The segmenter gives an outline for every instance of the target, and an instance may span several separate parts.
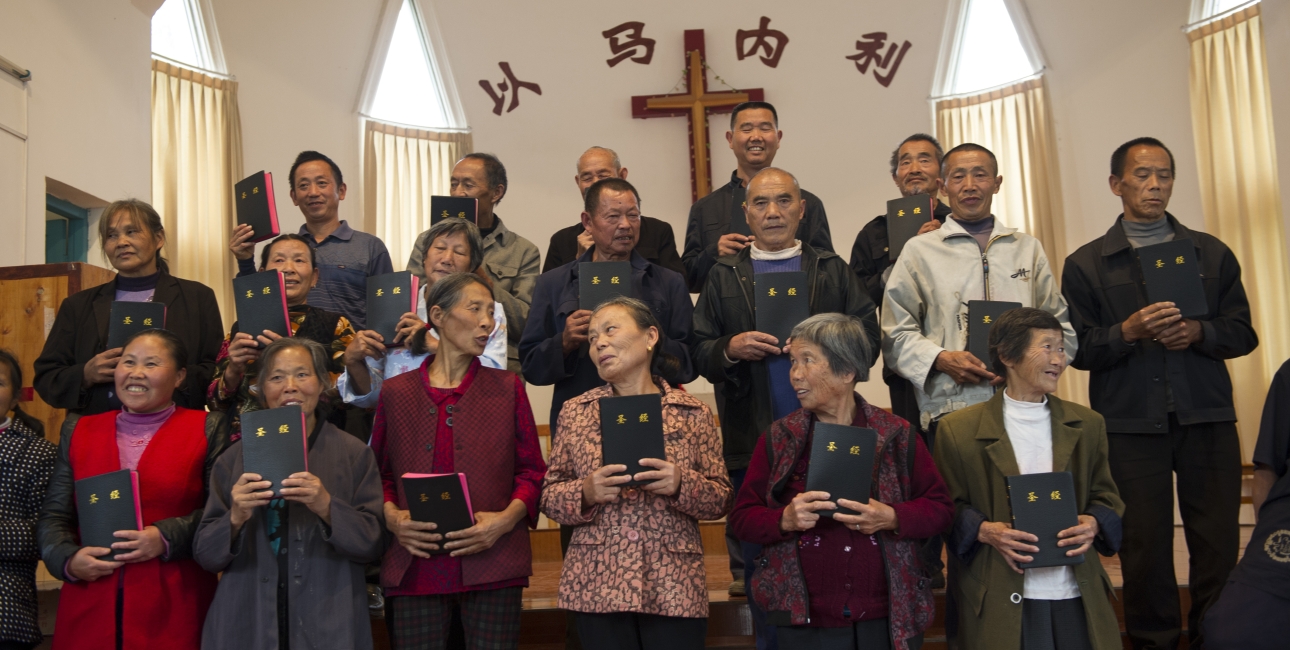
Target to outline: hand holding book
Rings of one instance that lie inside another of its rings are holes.
[[[147,526],[140,530],[126,530],[116,531],[115,536],[123,540],[112,544],[112,549],[118,553],[116,557],[117,561],[127,563],[139,563],[148,561],[160,556],[165,552],[166,548],[164,539],[159,529],[155,526]]]
[[[444,536],[434,532],[437,528],[437,524],[430,522],[423,522],[412,519],[410,511],[398,508],[394,503],[386,502],[384,506],[385,521],[387,529],[394,533],[399,544],[405,548],[412,556],[427,559],[431,557],[431,553],[439,551]]]
[[[1003,557],[1011,569],[1020,574],[1024,574],[1024,565],[1033,561],[1033,554],[1038,553],[1040,549],[1034,545],[1039,541],[1036,535],[1014,529],[1009,524],[1001,522],[984,522],[978,529],[977,541],[994,547]],[[1065,529],[1058,534],[1058,547],[1073,547],[1064,554],[1069,557],[1081,556],[1088,551],[1100,529],[1096,519],[1089,515],[1082,514],[1078,516],[1080,523],[1076,526]]]
[[[281,496],[286,500],[302,504],[327,524],[331,523],[330,513],[331,497],[322,482],[317,476],[306,471],[292,474],[282,482],[283,487],[280,491]]]
[[[867,503],[862,503],[845,499],[837,499],[837,505],[860,514],[854,515],[844,514],[840,511],[833,514],[834,520],[865,535],[871,535],[884,530],[898,530],[899,522],[895,510],[890,506],[870,497]]]
[[[583,479],[583,502],[585,507],[589,507],[616,502],[622,488],[620,486],[633,480],[633,475],[621,474],[627,471],[627,466],[623,464],[612,464],[601,467]]]

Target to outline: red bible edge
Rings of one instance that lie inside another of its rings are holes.
[[[285,281],[282,271],[275,271],[277,275],[279,291],[279,295],[282,300],[283,313],[286,335],[289,336],[293,335],[290,325],[291,325],[289,310],[287,303],[287,298],[285,294]]]
[[[137,470],[131,470],[130,474],[132,486],[132,490],[134,497],[134,502],[137,530],[143,530],[141,501],[138,474]]]
[[[266,197],[268,205],[271,232],[262,236],[257,233],[255,237],[249,241],[252,243],[259,243],[275,237],[280,234],[280,229],[276,211],[276,203],[274,198],[272,176],[272,172],[264,171]]]
[[[305,471],[308,472],[308,437],[309,433],[307,429],[307,418],[302,409],[301,414],[302,448],[304,451],[304,459]]]
[[[465,473],[454,473],[459,479],[467,505],[470,518],[472,525],[476,523],[474,516],[474,512],[467,481]],[[411,478],[415,479],[420,478],[433,478],[452,475],[453,474],[436,474],[414,473],[405,473],[399,478],[404,479]]]

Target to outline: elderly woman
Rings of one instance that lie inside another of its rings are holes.
[[[1119,627],[1110,602],[1111,582],[1095,557],[1076,565],[1026,569],[1040,540],[1029,532],[1013,529],[1006,480],[1008,476],[1063,471],[1073,474],[1079,524],[1058,533],[1057,545],[1073,558],[1093,548],[1109,556],[1118,549],[1123,508],[1108,465],[1104,418],[1087,408],[1052,396],[1066,363],[1061,323],[1051,315],[1035,308],[1012,309],[997,319],[990,332],[989,347],[994,374],[1005,378],[1005,388],[988,401],[953,413],[939,421],[935,456],[956,505],[954,527],[949,537],[950,586],[958,606],[958,641],[964,649],[1120,649]]]
[[[439,339],[435,330],[426,326],[427,314],[424,300],[435,283],[453,273],[462,272],[478,274],[487,284],[487,276],[480,271],[483,255],[480,233],[476,225],[463,219],[446,219],[433,226],[427,233],[429,244],[423,261],[427,283],[423,286],[415,311],[403,315],[395,338],[388,347],[381,334],[370,330],[359,331],[346,349],[343,360],[346,369],[337,382],[338,393],[345,402],[357,407],[371,408],[377,405],[382,384],[385,380],[420,367],[426,358],[437,351]],[[493,315],[495,323],[480,360],[485,367],[506,370],[507,350],[506,320],[501,303],[495,301]]]
[[[692,396],[671,386],[659,376],[675,371],[677,360],[658,349],[661,328],[647,305],[637,299],[619,297],[602,303],[591,315],[588,333],[591,358],[605,384],[566,402],[559,416],[550,469],[542,496],[542,512],[563,526],[575,527],[564,562],[559,589],[559,607],[573,611],[583,648],[596,649],[703,649],[708,611],[705,565],[697,521],[718,519],[727,513],[734,497],[721,454],[720,440],[710,409]],[[642,459],[640,465],[653,469],[632,475],[612,476],[628,469],[624,464],[602,465],[599,399],[607,397],[660,394],[666,458]],[[639,488],[619,487],[632,479],[648,482]]]
[[[199,648],[202,623],[216,587],[216,578],[192,560],[193,539],[206,502],[207,477],[227,443],[218,415],[176,406],[178,391],[187,379],[188,353],[181,339],[169,331],[153,329],[137,333],[124,344],[114,371],[115,388],[123,404],[122,410],[80,417],[71,433],[62,435],[56,464],[36,530],[44,563],[54,577],[64,581],[60,591],[53,647],[92,650],[153,647],[162,638],[168,648]],[[116,531],[112,549],[80,545],[74,481],[120,470],[136,470],[143,529]]]
[[[918,558],[919,542],[949,528],[952,509],[947,490],[923,442],[906,421],[867,403],[855,390],[856,383],[867,379],[872,353],[860,318],[829,312],[810,317],[792,330],[790,380],[802,407],[770,425],[755,448],[730,521],[737,538],[764,546],[749,590],[776,629],[780,648],[914,649],[921,646],[923,631],[932,623],[933,605],[930,581]],[[878,433],[871,499],[865,504],[806,489],[815,422],[870,428]],[[823,517],[818,513],[842,506],[860,514]]]
[[[235,442],[219,459],[212,473],[210,495],[194,544],[194,556],[210,573],[223,572],[201,636],[203,649],[261,650],[331,648],[367,649],[373,647],[363,566],[379,558],[384,544],[380,524],[380,478],[373,454],[366,445],[327,422],[320,410],[320,397],[330,388],[329,353],[321,344],[307,339],[280,338],[264,348],[257,378],[263,408],[299,405],[306,418],[308,471],[295,473],[282,481],[280,498],[273,498],[273,484],[243,470],[242,441]]]
[[[539,493],[545,471],[533,416],[521,378],[509,371],[483,367],[479,358],[495,330],[495,302],[486,282],[475,274],[453,273],[436,281],[426,297],[426,313],[438,339],[437,349],[418,369],[387,380],[380,394],[371,441],[384,487],[384,521],[397,538],[382,562],[381,582],[392,609],[390,631],[394,648],[442,648],[455,610],[459,609],[467,646],[510,648],[518,646],[522,593],[533,570],[527,528],[536,524]],[[412,521],[400,477],[407,473],[465,474],[475,523],[465,530],[439,534],[435,523]],[[450,553],[429,554],[442,548]]]

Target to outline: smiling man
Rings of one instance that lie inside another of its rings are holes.
[[[1191,560],[1189,584],[1192,603],[1186,621],[1191,647],[1200,647],[1201,618],[1218,597],[1236,563],[1240,543],[1238,521],[1241,491],[1241,456],[1231,384],[1225,360],[1249,354],[1258,344],[1237,260],[1229,248],[1214,236],[1188,229],[1166,211],[1174,185],[1175,167],[1172,153],[1155,138],[1135,138],[1116,149],[1111,158],[1110,191],[1121,199],[1123,212],[1107,232],[1066,258],[1062,285],[1081,346],[1072,366],[1090,371],[1089,404],[1106,418],[1111,472],[1125,502],[1125,546],[1120,552],[1124,576],[1125,626],[1135,648],[1177,648],[1182,622],[1172,551],[1174,538],[1174,482]],[[1200,317],[1184,318],[1172,303],[1148,303],[1141,282],[1138,248],[1177,239],[1189,240],[1194,246],[1209,311]]]

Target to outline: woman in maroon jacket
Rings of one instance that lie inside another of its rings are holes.
[[[922,633],[932,621],[933,607],[930,578],[918,560],[919,541],[950,528],[953,509],[949,494],[925,446],[907,422],[867,403],[855,390],[855,383],[866,379],[871,355],[860,319],[832,313],[815,315],[795,327],[791,335],[791,384],[803,408],[772,424],[756,447],[730,519],[738,538],[763,546],[749,592],[777,628],[779,647],[820,649],[849,648],[914,650],[922,645]],[[865,504],[806,489],[813,432],[816,421],[875,429],[879,438],[869,503]],[[818,513],[842,506],[860,514],[823,517]]]

